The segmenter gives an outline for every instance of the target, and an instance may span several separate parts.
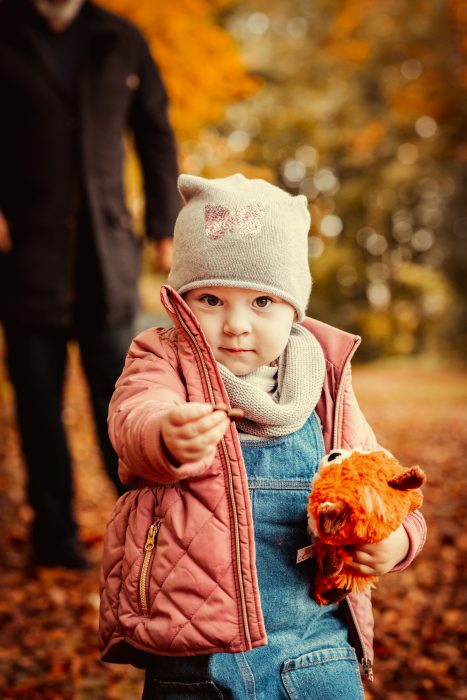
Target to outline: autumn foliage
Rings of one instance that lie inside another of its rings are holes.
[[[131,0],[102,0],[100,4],[130,19],[140,27],[148,40],[153,54],[162,72],[171,101],[172,120],[179,139],[183,140],[195,137],[203,126],[216,123],[223,118],[226,106],[252,93],[257,87],[256,81],[248,75],[233,39],[217,20],[217,15],[229,4],[229,0],[178,0],[175,4],[156,0],[149,2],[135,2]]]

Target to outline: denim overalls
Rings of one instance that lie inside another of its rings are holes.
[[[335,605],[319,606],[309,596],[309,585],[311,574],[311,560],[296,565],[297,550],[309,544],[310,539],[307,533],[306,506],[311,479],[324,452],[324,446],[319,422],[314,412],[302,428],[287,436],[264,441],[242,440],[242,450],[247,471],[255,531],[256,559],[262,605],[269,645],[238,654],[219,654],[177,658],[164,658],[153,672],[147,674],[144,699],[161,698],[172,700],[211,698],[238,700],[363,700],[364,696],[355,652],[348,641],[347,628]]]

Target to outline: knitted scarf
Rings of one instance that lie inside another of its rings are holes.
[[[299,324],[294,324],[286,348],[279,358],[276,389],[271,395],[248,381],[250,375],[236,376],[222,364],[218,363],[219,370],[229,396],[232,407],[241,408],[244,412],[244,418],[237,422],[239,431],[264,438],[286,435],[295,431],[302,427],[315,408],[319,400],[324,382],[325,368],[325,360],[321,346],[313,335]]]

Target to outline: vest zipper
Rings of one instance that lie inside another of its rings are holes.
[[[367,653],[366,649],[352,605],[348,599],[346,598],[343,602],[347,605],[357,638],[361,648],[361,657],[360,661],[365,675],[369,681],[374,681],[373,671],[373,667],[372,662]]]
[[[339,449],[340,447],[338,437],[339,419],[338,421],[340,410],[342,397],[344,389],[344,383],[343,379],[346,371],[354,354],[359,341],[357,339],[354,341],[354,345],[349,353],[344,365],[341,375],[341,379],[336,396],[334,417],[333,436],[333,449]]]
[[[149,585],[148,572],[149,574],[151,560],[155,549],[155,542],[159,532],[161,524],[161,520],[157,519],[150,527],[147,534],[146,542],[144,548],[144,555],[139,577],[139,602],[142,613],[145,617],[149,617],[149,602],[148,597]]]
[[[365,675],[369,681],[374,681],[372,660],[368,657],[364,641],[353,609],[350,602],[347,598],[342,602],[346,605],[350,615],[356,636],[361,648],[361,664]],[[335,405],[333,433],[333,445],[332,449],[340,449],[338,434],[340,415],[341,401],[344,390],[344,374],[348,367],[355,350],[357,344],[357,340],[348,356],[343,368],[341,376],[341,380],[338,388]]]
[[[227,450],[225,440],[223,437],[220,443],[227,468],[229,491],[228,490],[233,518],[237,577],[240,594],[244,632],[247,642],[251,647],[251,638],[248,621],[245,590],[244,586],[240,550],[240,542],[238,516],[233,484],[233,479],[230,461]],[[215,399],[213,390],[209,376],[209,372],[201,349],[195,337],[188,327],[175,305],[171,304],[181,325],[192,342],[196,351],[202,367],[209,396],[210,403],[215,403]]]
[[[374,680],[372,664],[371,660],[367,657],[364,657],[361,662],[365,674],[369,681],[373,681]]]

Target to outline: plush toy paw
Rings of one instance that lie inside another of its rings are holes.
[[[391,455],[383,450],[369,452],[341,450],[334,450],[321,459],[318,471],[313,480],[307,508],[309,530],[316,538],[313,545],[314,569],[311,591],[313,597],[320,605],[339,601],[351,591],[361,591],[375,583],[378,577],[359,574],[347,565],[353,561],[345,546],[380,542],[399,527],[407,514],[421,505],[422,499],[420,488],[425,482],[424,470],[417,466],[405,468]]]

